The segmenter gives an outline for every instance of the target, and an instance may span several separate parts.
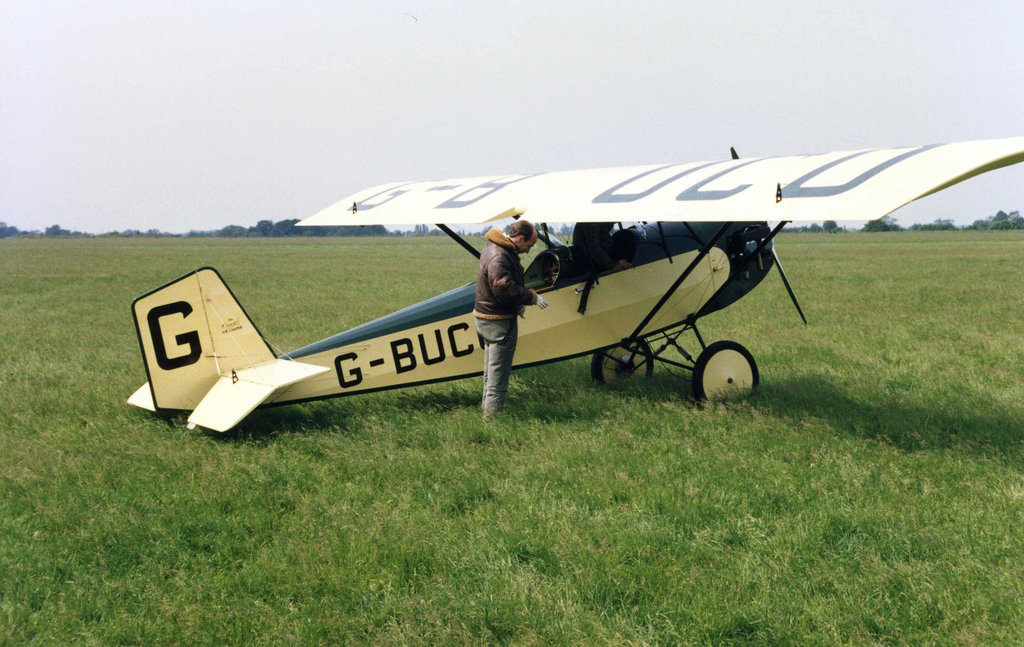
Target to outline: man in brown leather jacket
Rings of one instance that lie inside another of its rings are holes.
[[[525,305],[537,305],[543,309],[548,305],[545,299],[524,286],[524,269],[519,259],[520,254],[528,252],[537,241],[537,232],[532,224],[524,220],[517,220],[505,234],[495,227],[486,234],[487,244],[481,254],[476,286],[474,310],[477,331],[485,357],[484,363],[482,408],[485,416],[491,416],[502,411],[507,392],[510,373],[517,342],[518,330],[516,316]]]

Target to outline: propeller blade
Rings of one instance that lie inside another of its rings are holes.
[[[806,326],[807,320],[805,316],[783,268],[773,245],[772,247],[771,252],[776,266],[778,269],[785,287],[797,311]]]

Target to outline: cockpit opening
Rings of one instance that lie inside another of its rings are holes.
[[[525,286],[530,289],[541,291],[553,287],[558,279],[561,269],[561,262],[557,254],[550,250],[545,250],[538,255],[525,271]]]

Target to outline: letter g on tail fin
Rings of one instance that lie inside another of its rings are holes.
[[[130,404],[153,410],[194,410],[223,375],[230,375],[233,370],[247,369],[274,360],[276,356],[214,268],[205,267],[197,269],[134,300],[132,309],[144,362],[149,382],[129,399]]]

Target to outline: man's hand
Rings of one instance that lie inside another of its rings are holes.
[[[619,259],[616,263],[613,269],[627,269],[631,267],[631,265],[628,260],[624,259]]]
[[[547,308],[548,304],[547,300],[542,297],[541,295],[537,295],[535,304],[541,309]]]

